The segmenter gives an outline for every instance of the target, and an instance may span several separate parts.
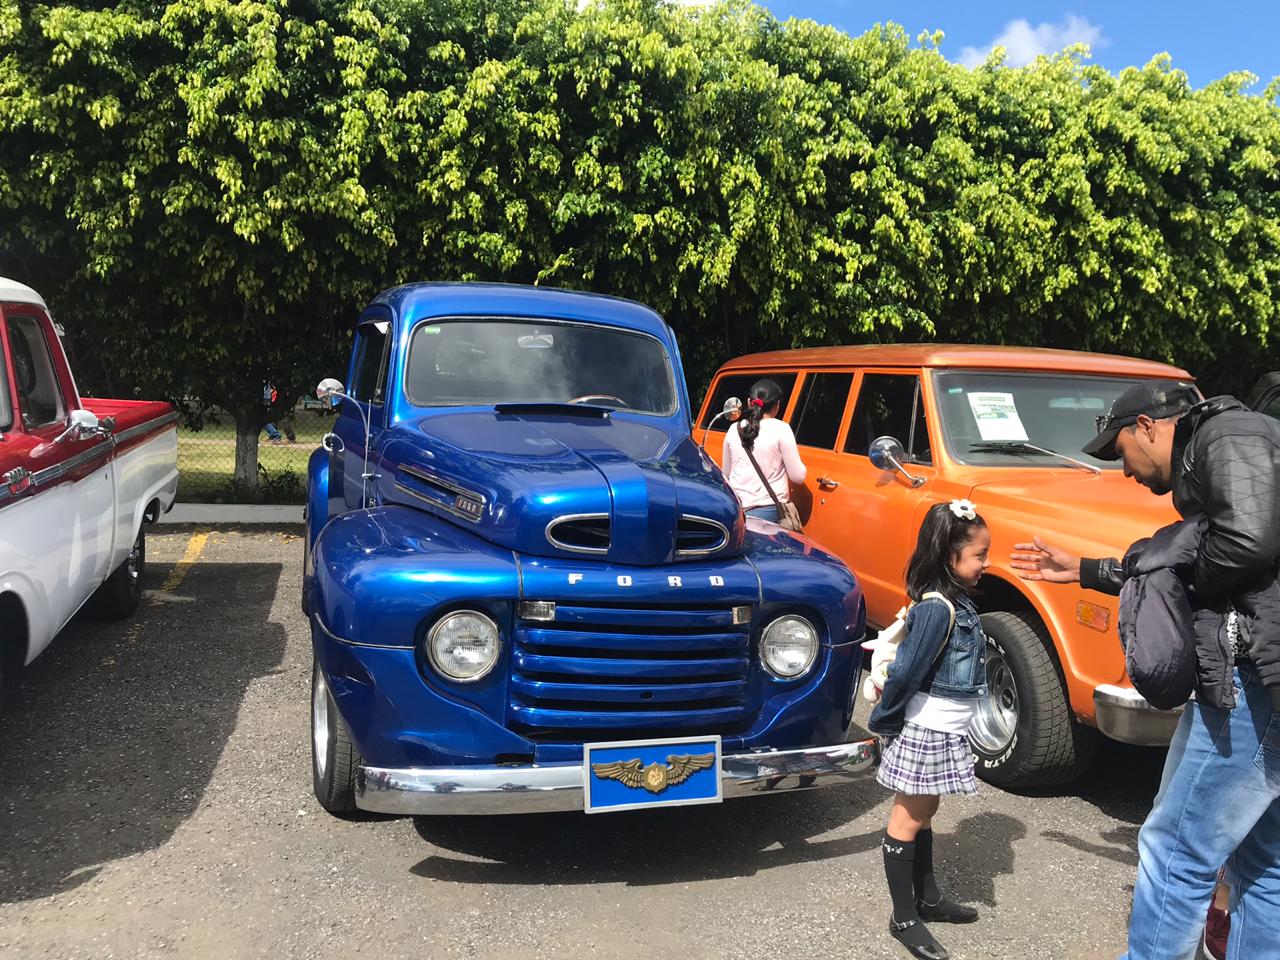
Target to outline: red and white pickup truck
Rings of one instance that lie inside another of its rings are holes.
[[[177,484],[176,412],[164,402],[81,399],[46,304],[32,288],[0,277],[0,678],[31,661],[89,599],[104,616],[122,618],[134,613],[141,598],[141,576],[145,558],[144,522],[153,521],[173,505]]]

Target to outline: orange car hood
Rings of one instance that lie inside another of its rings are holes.
[[[1016,537],[1037,534],[1050,542],[1093,556],[1121,556],[1132,542],[1151,535],[1156,529],[1179,519],[1169,495],[1156,496],[1115,469],[1096,476],[1077,469],[1062,470],[1052,469],[1001,470],[998,478],[976,483],[971,497],[993,527]]]

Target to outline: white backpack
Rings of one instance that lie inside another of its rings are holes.
[[[906,617],[911,605],[902,608],[896,616],[894,622],[880,632],[875,639],[863,643],[861,647],[872,652],[871,667],[862,687],[863,699],[875,704],[880,700],[890,665],[895,658],[900,644],[906,634]],[[955,621],[955,608],[951,601],[940,592],[932,591],[923,595],[922,600],[933,598],[941,600],[948,607],[950,618],[947,633],[934,658],[939,657],[945,648]]]

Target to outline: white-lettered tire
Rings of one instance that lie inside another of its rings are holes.
[[[313,790],[320,805],[328,812],[338,814],[356,810],[355,796],[356,776],[361,762],[359,753],[351,739],[348,728],[337,709],[320,665],[317,660],[313,666],[312,689],[312,746]]]
[[[128,556],[97,590],[92,600],[92,609],[95,614],[106,619],[120,620],[132,616],[138,609],[142,596],[142,582],[146,559],[145,528],[140,526]]]
[[[977,758],[976,775],[1000,787],[1022,788],[1060,784],[1076,778],[1091,760],[1097,733],[1076,720],[1068,699],[1066,688],[1042,627],[1032,616],[1011,612],[983,613],[982,624],[988,640],[986,658],[988,697],[980,703],[970,729],[970,740]]]

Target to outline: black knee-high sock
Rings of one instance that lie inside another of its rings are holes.
[[[915,901],[913,874],[913,866],[916,853],[916,843],[899,840],[886,833],[882,841],[883,861],[893,907],[893,919],[899,923],[919,919]]]
[[[935,879],[933,865],[933,833],[931,829],[922,829],[917,834],[915,844],[915,858],[913,864],[913,881],[916,898],[928,904],[936,904],[941,901],[942,896]]]

